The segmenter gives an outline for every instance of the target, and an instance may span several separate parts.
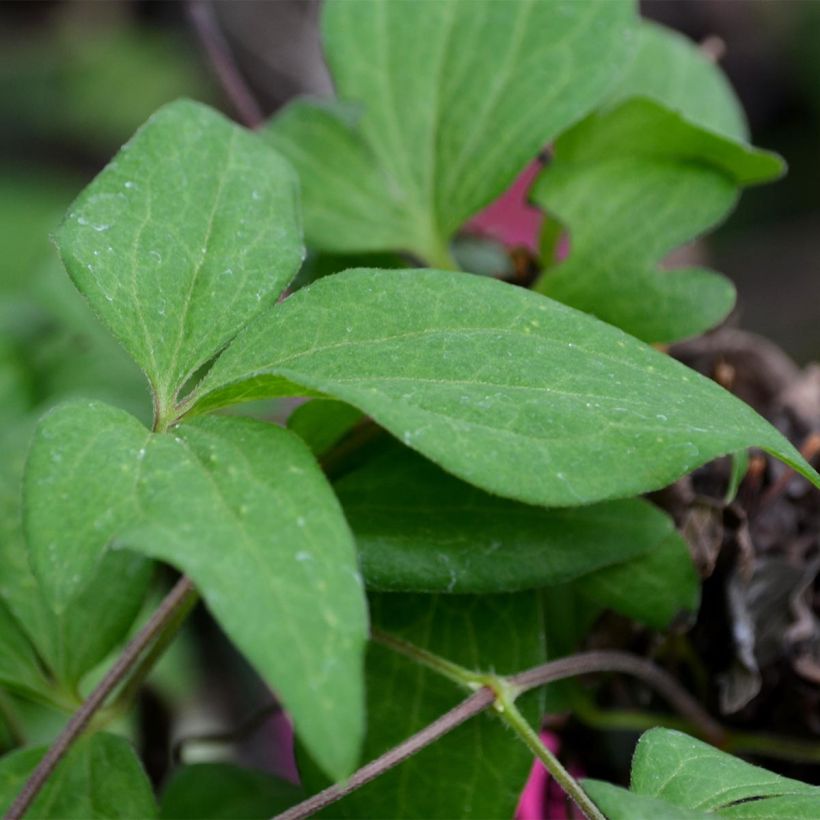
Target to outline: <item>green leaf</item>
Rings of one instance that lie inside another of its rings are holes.
[[[578,579],[576,587],[583,597],[600,606],[611,609],[656,629],[664,629],[682,613],[693,613],[697,611],[700,599],[700,584],[686,543],[677,532],[672,531],[651,549],[637,557],[599,570]]]
[[[537,294],[487,278],[440,271],[390,271],[356,270],[323,279],[295,294],[247,328],[213,366],[192,400],[196,412],[255,398],[313,392],[329,395],[359,408],[401,440],[457,476],[488,491],[527,502],[552,506],[585,504],[613,497],[626,497],[663,486],[714,457],[752,445],[766,449],[820,486],[820,477],[774,428],[719,386],[612,327]]]
[[[581,782],[583,787],[608,820],[680,820],[706,820],[710,815],[694,810],[672,805],[664,801],[643,795],[636,794],[626,789],[601,781],[586,779]]]
[[[746,820],[816,820],[820,811],[820,796],[814,795],[788,795],[780,797],[772,797],[737,803],[723,808],[718,813],[721,817],[734,818],[742,818]]]
[[[749,451],[744,449],[732,454],[731,455],[731,469],[729,481],[724,499],[724,503],[728,505],[733,503],[738,493],[740,486],[747,474],[749,467]]]
[[[41,668],[34,648],[5,604],[0,599],[0,685],[14,690],[36,695],[47,689],[48,685]]]
[[[557,153],[555,162],[532,190],[532,199],[570,228],[571,246],[569,257],[556,267],[547,270],[536,286],[542,293],[591,314],[649,342],[667,342],[701,333],[723,319],[734,306],[735,289],[726,278],[701,268],[679,268],[672,271],[659,270],[658,263],[672,249],[692,239],[721,219],[737,200],[736,187],[726,176],[708,167],[685,161],[624,157],[586,163],[561,162]]]
[[[302,255],[296,200],[296,182],[291,170],[262,140],[200,104],[180,100],[157,111],[74,203],[56,236],[65,265],[80,290],[149,377],[160,418],[171,415],[173,402],[188,378],[219,351],[246,322],[275,299],[298,268]]]
[[[649,97],[684,115],[690,121],[733,140],[744,141],[748,138],[748,129],[740,103],[722,70],[695,43],[676,31],[642,19],[637,26],[636,53],[610,93],[608,103],[614,104],[635,96]]]
[[[385,590],[427,592],[474,593],[507,592],[561,583],[649,551],[670,534],[672,523],[660,510],[638,499],[610,502],[584,508],[548,509],[520,504],[489,495],[452,477],[413,452],[395,445],[356,471],[345,476],[334,486],[355,536],[367,587]]]
[[[151,565],[144,557],[124,552],[104,552],[105,542],[100,543],[98,560],[89,564],[83,585],[55,612],[51,598],[32,571],[22,529],[20,485],[32,421],[26,420],[17,426],[7,429],[1,445],[5,458],[0,476],[0,563],[4,569],[0,576],[0,596],[53,674],[64,687],[74,689],[82,676],[106,656],[123,638],[137,615],[150,579]],[[69,557],[66,566],[71,566],[72,549],[76,543],[71,532],[56,526],[58,550]],[[44,497],[42,513],[48,518],[66,499]],[[67,493],[82,496],[69,481]],[[97,417],[92,413],[87,417],[92,429]],[[50,462],[50,469],[58,468],[61,462]]]
[[[820,789],[798,781],[783,777],[748,763],[674,730],[654,729],[645,733],[640,739],[633,758],[631,789],[636,793],[658,798],[677,806],[705,811],[715,811],[743,801],[787,795],[801,795],[814,800],[816,816],[820,811]]]
[[[162,795],[159,815],[162,820],[243,820],[265,820],[281,812],[301,799],[304,793],[299,787],[263,772],[244,769],[228,763],[205,763],[180,767],[174,772]]]
[[[362,659],[367,630],[363,587],[356,565],[354,544],[336,498],[305,445],[293,433],[250,419],[215,417],[177,428],[172,435],[155,436],[148,447],[139,488],[142,519],[120,537],[125,545],[173,564],[191,577],[220,625],[278,695],[294,720],[297,732],[326,772],[339,780],[351,773],[357,761],[363,726]]]
[[[153,563],[141,555],[126,551],[106,551],[85,587],[71,600],[63,611],[54,614],[58,630],[59,648],[55,670],[66,683],[75,686],[86,672],[90,671],[123,641],[140,612],[153,575]]]
[[[49,779],[25,816],[29,820],[55,820],[91,820],[96,817],[102,820],[144,820],[157,816],[157,809],[150,783],[130,743],[121,737],[109,734],[94,734],[77,742]],[[46,750],[45,748],[30,748],[10,753],[0,760],[0,808],[5,812]]]
[[[329,809],[328,817],[450,818],[469,817],[484,818],[511,817],[533,761],[531,753],[497,718],[487,713],[477,716]],[[469,668],[511,673],[541,663],[545,658],[538,594],[532,593],[494,596],[438,596],[382,595],[370,599],[373,623],[393,635]],[[363,757],[369,761],[433,721],[469,694],[447,679],[378,644],[370,644],[367,661],[368,730]],[[535,691],[518,702],[527,718],[536,723],[541,715],[542,694]],[[309,767],[302,768],[308,787],[315,786]]]
[[[616,325],[646,341],[669,341],[701,333],[724,318],[734,305],[734,288],[728,280],[700,267],[661,271],[657,265],[669,251],[691,240],[722,220],[735,204],[739,186],[776,179],[785,169],[781,158],[745,144],[746,130],[740,108],[722,73],[693,45],[680,36],[649,23],[638,27],[638,54],[610,95],[606,106],[563,134],[556,144],[554,158],[530,192],[535,202],[558,217],[570,229],[571,249],[568,259],[547,271],[536,286],[541,292]]]
[[[24,484],[26,534],[34,570],[53,608],[60,614],[95,573],[107,546],[115,535],[137,517],[136,490],[138,475],[137,465],[144,457],[151,433],[129,414],[102,402],[66,402],[42,418],[35,432],[28,459]]]
[[[449,257],[447,243],[457,228],[507,188],[519,171],[556,135],[595,106],[632,52],[633,3],[609,0],[509,0],[503,4],[484,0],[451,0],[433,3],[370,2],[328,2],[321,20],[327,59],[341,101],[319,104],[299,101],[276,118],[267,131],[271,141],[297,168],[302,182],[307,238],[317,247],[341,251],[399,249],[411,251],[432,263]]]
[[[352,539],[337,502],[306,447],[292,434],[263,423],[218,417],[182,427],[174,435],[151,435],[125,412],[96,403],[65,404],[44,419],[29,460],[27,521],[33,549],[45,556],[42,575],[59,591],[61,573],[88,579],[91,572],[125,601],[135,579],[121,570],[108,581],[105,560],[133,560],[129,553],[104,552],[108,541],[171,563],[190,575],[226,632],[280,695],[305,741],[328,771],[340,779],[354,767],[362,730],[361,656],[366,635],[364,599]],[[113,605],[107,590],[97,587],[94,601],[87,600],[90,587],[79,586],[60,600],[78,607],[82,601],[93,617],[100,618],[100,608]],[[81,619],[90,637],[106,631],[92,629]],[[108,630],[116,623],[116,610],[106,622]]]
[[[290,416],[287,423],[289,429],[303,439],[314,454],[318,457],[336,444],[360,422],[363,417],[360,411],[342,402],[325,400],[314,400],[299,406]]]

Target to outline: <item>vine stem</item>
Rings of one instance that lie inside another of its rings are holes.
[[[586,652],[546,663],[520,673],[505,677],[484,675],[485,685],[436,721],[360,769],[345,782],[331,786],[277,816],[276,820],[302,820],[346,796],[394,767],[461,724],[501,700],[502,707],[527,691],[554,681],[592,673],[622,672],[637,677],[652,687],[675,708],[699,727],[705,737],[720,747],[726,740],[726,732],[700,705],[697,701],[670,676],[651,662],[625,652],[601,650]],[[457,665],[448,663],[447,672],[437,663],[431,663],[431,654],[391,636],[386,641],[384,633],[377,633],[379,641],[454,679],[458,677]],[[525,727],[514,720],[508,723],[529,747],[531,739],[524,736]],[[539,749],[534,751],[545,764],[544,748],[536,736]],[[469,673],[469,679],[460,681],[468,686],[474,686],[475,673]],[[567,771],[560,767],[577,790],[583,791]],[[531,733],[532,728],[520,717]],[[590,814],[597,820],[600,814]]]
[[[428,745],[437,740],[467,720],[483,711],[495,701],[495,694],[491,689],[484,687],[475,692],[459,704],[419,732],[354,773],[346,782],[329,787],[277,816],[276,820],[300,820],[307,818],[391,769]]]
[[[180,610],[185,609],[197,594],[190,579],[184,575],[168,594],[148,621],[130,641],[112,667],[72,717],[30,776],[5,816],[5,820],[20,820],[29,808],[41,789],[72,745],[82,733],[96,713],[137,662],[144,651],[163,632],[166,625],[176,619]]]
[[[506,722],[532,752],[544,765],[554,779],[569,796],[588,820],[607,820],[575,779],[541,740],[530,724],[518,709],[513,700],[502,695],[496,700],[496,711],[502,720]]]
[[[218,79],[240,118],[248,128],[258,129],[264,121],[264,114],[261,108],[238,68],[228,43],[219,25],[210,2],[206,0],[189,0],[188,7],[189,17]]]

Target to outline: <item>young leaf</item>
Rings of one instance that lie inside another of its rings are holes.
[[[138,516],[136,489],[139,462],[144,457],[151,433],[128,413],[99,402],[76,402],[64,403],[42,418],[35,432],[28,459],[24,483],[26,534],[34,570],[51,605],[59,615],[96,572],[105,549],[114,536]]]
[[[5,457],[0,472],[0,566],[0,596],[57,680],[66,688],[74,688],[81,677],[107,655],[124,637],[138,612],[150,579],[151,565],[144,557],[124,552],[104,552],[105,542],[99,543],[99,560],[90,567],[83,586],[55,612],[51,599],[31,569],[22,529],[20,488],[25,452],[34,420],[7,429],[1,446]],[[74,545],[73,533],[57,527],[57,550],[70,556]],[[52,508],[65,500],[43,498],[43,515],[51,516]],[[60,469],[60,462],[50,462],[50,470]],[[92,430],[96,415],[90,414],[88,418]]]
[[[532,189],[533,200],[559,218],[571,231],[570,257],[544,275],[536,287],[544,293],[616,325],[647,341],[670,341],[702,332],[722,319],[734,304],[734,289],[728,280],[707,270],[692,267],[663,273],[657,265],[670,250],[692,239],[722,219],[734,207],[739,186],[775,179],[784,170],[781,158],[745,144],[746,128],[739,106],[722,73],[695,46],[676,34],[649,23],[639,26],[637,57],[610,95],[607,108],[588,117],[557,140],[554,159]]]
[[[740,760],[705,743],[673,730],[654,729],[645,733],[639,741],[632,763],[631,790],[636,793],[661,799],[673,805],[705,811],[716,811],[742,801],[758,800],[762,805],[768,797],[791,795],[813,797],[816,817],[820,812],[820,789],[798,781],[786,778]]]
[[[130,743],[120,736],[108,734],[95,734],[81,739],[70,751],[49,779],[25,816],[29,820],[52,820],[56,818],[70,818],[140,820],[156,817],[157,809],[150,783]],[[0,808],[4,814],[45,752],[46,748],[30,748],[13,752],[0,759]]]
[[[318,247],[341,251],[407,249],[432,263],[448,257],[447,244],[455,230],[508,186],[519,171],[557,134],[594,107],[631,54],[632,3],[621,0],[509,0],[503,4],[486,0],[450,0],[434,3],[368,2],[331,2],[325,6],[322,25],[327,58],[341,101],[329,105],[298,102],[275,119],[267,132],[271,142],[296,166],[302,181],[307,238]]]
[[[641,19],[636,28],[636,46],[633,58],[619,77],[615,87],[609,93],[607,102],[612,105],[636,96],[643,96],[655,100],[684,115],[690,122],[735,141],[745,141],[748,137],[748,127],[740,104],[724,73],[697,45],[683,35],[669,28]]]
[[[342,801],[333,805],[327,815],[331,817],[435,818],[490,818],[511,817],[532,763],[531,753],[496,717],[482,713]],[[494,596],[431,596],[391,595],[375,596],[370,603],[374,623],[385,631],[464,666],[507,674],[545,661],[539,597],[534,593]],[[468,692],[442,676],[379,644],[370,644],[367,657],[368,729],[363,758],[372,759],[427,725],[467,696]],[[541,714],[541,693],[535,691],[518,702],[528,719],[536,723]],[[309,767],[302,767],[308,786],[319,785]]]
[[[712,815],[699,811],[672,805],[662,800],[635,793],[623,788],[601,781],[586,779],[582,781],[582,786],[608,820],[680,820],[708,820]]]
[[[175,565],[191,577],[220,625],[277,693],[294,721],[297,732],[325,771],[338,780],[348,775],[356,765],[363,728],[362,660],[367,631],[364,596],[353,541],[335,497],[307,448],[296,436],[277,427],[247,419],[215,417],[177,428],[174,435],[154,436],[148,448],[139,485],[142,518],[120,537],[125,545]]]
[[[664,629],[682,613],[693,613],[697,611],[700,599],[700,584],[686,543],[677,532],[672,531],[652,549],[635,558],[598,570],[576,580],[576,589],[583,597],[599,606],[611,609],[656,629]]]
[[[141,610],[153,573],[153,562],[140,555],[127,551],[109,551],[104,552],[94,573],[86,585],[55,618],[59,631],[59,664],[54,667],[61,679],[72,686],[122,642]]]
[[[175,771],[162,794],[159,815],[162,820],[255,820],[266,820],[298,802],[303,797],[303,791],[299,787],[263,772],[246,769],[227,763],[203,763],[181,767]]]
[[[561,583],[652,550],[672,532],[672,523],[660,510],[638,499],[610,502],[583,508],[548,509],[520,504],[492,496],[454,478],[412,452],[395,445],[356,471],[346,475],[334,486],[355,536],[365,579],[370,588],[399,591],[469,593],[507,592]]]
[[[296,204],[296,180],[286,163],[257,136],[249,133],[203,105],[181,100],[157,111],[76,201],[56,235],[64,263],[79,289],[149,377],[160,417],[168,416],[178,391],[195,371],[215,355],[248,320],[276,298],[299,267],[302,251]]]
[[[452,473],[488,491],[530,503],[553,506],[586,504],[609,498],[626,497],[663,486],[714,457],[752,445],[766,449],[820,486],[820,477],[775,429],[724,389],[612,327],[537,294],[486,278],[440,271],[394,271],[356,270],[323,279],[289,298],[248,327],[214,365],[190,403],[196,412],[255,398],[317,391],[356,406],[400,439]]]
[[[272,426],[248,420],[217,418],[182,427],[175,436],[151,434],[124,412],[96,403],[76,403],[62,406],[44,419],[29,461],[27,521],[33,548],[43,555],[42,574],[60,592],[63,568],[88,582],[92,572],[104,572],[105,559],[124,559],[128,554],[104,552],[109,540],[174,564],[191,576],[222,626],[283,699],[303,737],[328,772],[343,778],[355,764],[362,719],[361,660],[366,632],[363,594],[352,539],[336,500],[305,446],[293,435]],[[85,599],[89,587],[79,584],[60,600],[72,605]],[[115,595],[128,599],[120,584],[133,585],[133,579],[121,573],[109,583]],[[333,738],[324,735],[334,725]]]
[[[5,604],[0,600],[0,685],[21,692],[36,695],[47,689],[47,683],[41,668],[34,648]]]
[[[0,598],[33,645],[42,656],[52,656],[50,650],[54,643],[53,616],[31,571],[22,531],[20,486],[26,449],[33,424],[28,418],[0,428],[0,450],[3,454],[0,464],[0,568]]]
[[[571,238],[570,256],[555,268],[548,269],[536,287],[548,296],[594,315],[648,342],[666,342],[698,334],[721,321],[734,306],[735,290],[727,278],[701,268],[681,268],[662,272],[657,264],[671,250],[695,237],[722,218],[737,200],[736,187],[727,177],[711,168],[686,161],[618,156],[597,162],[581,164],[557,161],[535,185],[532,199],[569,227]],[[616,113],[629,114],[625,108]]]

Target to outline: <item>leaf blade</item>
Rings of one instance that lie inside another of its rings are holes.
[[[298,733],[327,772],[339,780],[351,773],[356,763],[363,726],[362,658],[366,636],[366,610],[352,539],[335,498],[310,453],[297,437],[282,429],[248,419],[214,417],[175,429],[175,435],[154,436],[146,454],[144,480],[140,485],[141,520],[121,536],[124,545],[170,563],[190,576],[225,632],[276,691],[292,717]]]
[[[712,811],[736,802],[754,798],[787,795],[812,795],[820,806],[820,789],[752,765],[677,731],[665,729],[653,729],[642,735],[633,757],[631,789],[638,794],[656,797],[678,806],[706,811]]]
[[[67,818],[120,818],[124,820],[139,820],[156,817],[157,808],[150,783],[131,744],[122,737],[110,734],[96,734],[80,739],[57,768],[33,803],[26,815],[34,820],[58,817]],[[10,753],[0,760],[0,805],[6,810],[40,759],[46,753],[46,748],[27,748]]]
[[[204,105],[179,100],[157,111],[75,202],[55,236],[64,262],[75,283],[148,376],[160,407],[166,411],[189,376],[221,349],[245,322],[276,297],[295,273],[303,255],[296,213],[296,184],[288,165],[256,136],[232,124]]]
[[[632,495],[661,487],[713,457],[754,444],[768,450],[820,487],[820,478],[789,443],[749,408],[711,382],[609,326],[541,296],[486,278],[440,271],[390,271],[354,270],[323,279],[293,296],[246,329],[208,373],[192,407],[196,413],[234,402],[238,393],[245,398],[264,396],[269,385],[282,394],[298,394],[298,385],[355,405],[400,439],[453,474],[490,492],[534,504],[570,506]]]
[[[501,193],[546,143],[598,103],[632,49],[629,34],[634,11],[630,2],[492,2],[457,0],[424,5],[375,1],[364,3],[327,3],[321,20],[326,56],[342,103],[330,107],[298,104],[270,123],[268,137],[293,162],[303,181],[307,237],[317,247],[339,250],[410,250],[431,262],[446,252],[450,236],[465,220]],[[481,61],[465,59],[476,52],[485,55]],[[341,164],[331,158],[345,156]]]
[[[330,808],[328,817],[452,818],[469,816],[490,818],[511,816],[533,761],[528,749],[494,716],[486,713],[477,716]],[[512,595],[480,596],[379,595],[370,597],[373,620],[382,630],[471,669],[492,669],[503,674],[545,661],[538,594],[520,593]],[[368,731],[364,752],[367,759],[374,758],[439,717],[466,697],[467,693],[448,680],[393,651],[374,643],[368,649]],[[518,702],[527,719],[536,722],[541,715],[542,693],[533,691]],[[310,789],[324,785],[306,765],[300,768]]]
[[[485,493],[450,476],[410,451],[394,446],[337,482],[335,489],[356,538],[362,569],[368,588],[389,591],[468,594],[512,592],[563,583],[611,565],[626,561],[651,550],[672,531],[672,523],[665,515],[644,501],[633,499],[579,508],[547,509],[517,504]]]

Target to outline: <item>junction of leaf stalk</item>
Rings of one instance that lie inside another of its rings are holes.
[[[359,770],[346,782],[329,787],[277,816],[276,820],[302,820],[351,793],[410,757],[469,719],[490,708],[519,738],[541,762],[586,817],[592,820],[606,819],[578,783],[549,749],[514,703],[522,694],[550,682],[595,672],[625,672],[641,679],[650,685],[716,745],[724,745],[726,732],[678,683],[658,667],[642,658],[618,651],[591,651],[549,662],[516,674],[504,676],[493,673],[476,672],[376,628],[371,628],[371,639],[471,691],[471,695],[433,723]]]

